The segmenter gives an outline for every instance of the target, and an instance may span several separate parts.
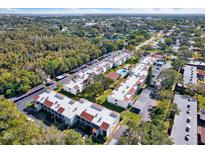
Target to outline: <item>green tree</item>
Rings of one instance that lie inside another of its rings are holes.
[[[198,96],[196,97],[199,105],[200,110],[205,110],[205,96],[200,95],[196,95]]]
[[[44,128],[42,126],[28,120],[27,120],[26,116],[21,113],[16,109],[14,104],[8,100],[7,100],[0,98],[0,132],[1,130],[0,137],[0,144],[2,145],[21,144],[48,144],[48,142]]]
[[[67,145],[81,145],[85,144],[85,140],[83,140],[81,134],[78,133],[71,129],[63,131],[65,143]]]
[[[149,87],[150,86],[152,77],[152,67],[150,67],[148,71],[148,74],[146,79],[146,83]]]
[[[183,59],[188,60],[188,58],[192,58],[193,54],[193,52],[189,50],[183,50],[180,52],[179,50],[179,56]]]
[[[162,87],[162,88],[167,89],[171,89],[174,84],[181,81],[182,77],[181,74],[176,71],[177,70],[171,69],[164,69],[166,70],[162,70],[157,78],[159,79],[157,80],[159,80]]]
[[[172,144],[172,142],[169,138],[168,134],[163,131],[162,130],[161,128],[154,125],[150,122],[146,122],[144,123],[143,123],[138,126],[134,125],[135,126],[131,126],[131,124],[129,124],[129,128],[124,135],[120,138],[119,143],[119,144],[126,145],[136,145],[140,144],[145,145],[167,145]]]
[[[55,59],[56,60],[49,60],[45,66],[45,69],[46,73],[53,75],[51,76],[54,77],[56,76],[56,72],[59,66],[59,61]]]
[[[168,38],[166,38],[165,41],[166,45],[169,46],[173,43],[173,39],[170,37]]]
[[[169,100],[173,100],[174,96],[173,92],[170,90],[160,90],[159,93],[159,99],[162,100],[168,99]]]
[[[176,60],[171,63],[171,64],[176,71],[180,70],[178,69],[183,67],[184,67],[184,66],[186,63],[186,61],[182,59],[176,59]]]

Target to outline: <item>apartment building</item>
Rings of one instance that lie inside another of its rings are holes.
[[[67,82],[67,83],[63,85],[63,89],[66,91],[75,95],[83,91],[89,84],[91,80],[90,78],[90,74],[86,73],[88,72],[81,71],[79,72],[78,72],[74,75],[72,79]]]
[[[99,75],[105,73],[115,65],[115,66],[120,65],[130,58],[132,54],[131,52],[125,52],[121,51],[104,58],[89,66],[84,68],[73,75],[73,79],[69,80],[66,84],[63,85],[63,89],[66,91],[75,95],[81,92],[91,83],[93,76]]]
[[[96,137],[102,136],[103,137],[107,137],[111,134],[113,130],[117,125],[120,119],[120,114],[116,112],[112,111],[97,104],[91,102],[85,99],[73,100],[65,96],[54,91],[48,91],[34,97],[34,101],[36,110],[37,111],[43,110],[50,113],[60,120],[64,122],[66,125],[71,126],[77,125],[85,128],[92,133],[93,136]]]
[[[132,52],[123,52],[119,54],[113,57],[112,57],[111,61],[112,61],[114,66],[117,66],[121,65],[129,59],[131,58],[132,54]]]
[[[181,145],[196,145],[197,143],[197,101],[193,98],[187,96],[176,94],[175,93],[174,102],[176,104],[179,109],[179,114],[176,114],[174,119],[174,123],[172,129],[170,137],[171,137],[174,143],[174,144]]]
[[[130,74],[126,80],[122,84],[121,82],[120,86],[113,90],[112,92],[108,97],[108,102],[117,105],[121,107],[126,108],[130,105],[134,105],[132,104],[134,103],[132,99],[133,97],[140,88],[142,87],[146,80],[146,78],[148,74],[149,67],[153,64],[156,59],[156,58],[151,56],[147,56],[147,57],[142,58],[140,62],[136,65],[136,67],[132,69]]]

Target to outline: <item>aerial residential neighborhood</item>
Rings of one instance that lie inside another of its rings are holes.
[[[165,15],[133,14],[65,14],[59,15],[33,14],[14,14],[0,14],[0,100],[0,144],[33,144],[66,145],[167,145],[205,145],[205,140],[205,24],[204,15]]]

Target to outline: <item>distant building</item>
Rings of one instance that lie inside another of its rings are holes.
[[[199,61],[191,61],[187,63],[187,65],[196,66],[198,68],[196,69],[200,69],[204,70],[205,68],[205,62]]]
[[[123,52],[122,54],[116,55],[116,56],[112,58],[112,63],[113,61],[114,66],[118,66],[121,65],[129,59],[131,58],[132,52]]]
[[[174,144],[181,145],[196,145],[197,143],[197,101],[193,98],[181,95],[175,94],[174,101],[175,104],[177,104],[177,106],[180,112],[179,111],[179,115],[175,115],[174,122],[171,133],[171,137],[173,140]]]
[[[185,87],[188,85],[193,84],[191,85],[196,85],[197,83],[197,67],[193,66],[185,65],[184,69],[183,78],[183,82]]]
[[[57,93],[54,91],[48,91],[34,97],[35,107],[37,111],[43,110],[53,115],[58,119],[62,121],[67,125],[69,126],[78,125],[79,127],[83,127],[90,131],[94,137],[100,137],[98,136],[107,137],[112,133],[113,130],[117,125],[120,119],[120,114],[118,113],[105,108],[104,107],[97,104],[91,102],[85,99],[81,99],[77,101],[71,99],[61,94]]]

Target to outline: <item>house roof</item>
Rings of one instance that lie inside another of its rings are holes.
[[[61,98],[62,97],[56,97],[59,96],[55,94],[58,94],[54,91],[48,91],[39,95],[39,97],[37,101],[40,103],[38,104],[43,104],[47,106],[52,110],[58,113],[60,113],[64,116],[69,119],[72,119],[78,116],[84,119],[85,120],[90,122],[96,126],[97,128],[101,126],[103,122],[105,122],[109,124],[109,127],[112,127],[117,124],[119,120],[120,114],[112,111],[102,106],[91,102],[83,98],[78,100],[78,101],[73,100],[65,96]]]
[[[205,70],[198,70],[198,74],[205,76]]]
[[[205,127],[200,127],[200,132],[201,138],[201,142],[205,144]]]
[[[128,91],[128,94],[133,94],[135,92],[135,88],[133,87],[129,89],[131,90]]]
[[[123,101],[124,101],[128,102],[129,100],[129,98],[125,97],[124,97]]]
[[[57,111],[57,112],[62,113],[63,113],[65,109],[62,107],[60,107]]]
[[[33,99],[37,100],[39,97],[39,95],[35,95],[34,97],[33,95]]]
[[[43,104],[48,107],[50,108],[54,103],[50,101],[47,99],[46,98]]]
[[[106,77],[112,79],[113,80],[117,80],[120,76],[118,73],[114,72],[115,73],[110,73],[106,75]]]
[[[91,122],[93,119],[95,117],[85,111],[84,111],[80,114],[80,118],[81,117],[86,120]]]
[[[103,122],[100,127],[105,130],[108,130],[109,126],[109,124],[105,122]]]

